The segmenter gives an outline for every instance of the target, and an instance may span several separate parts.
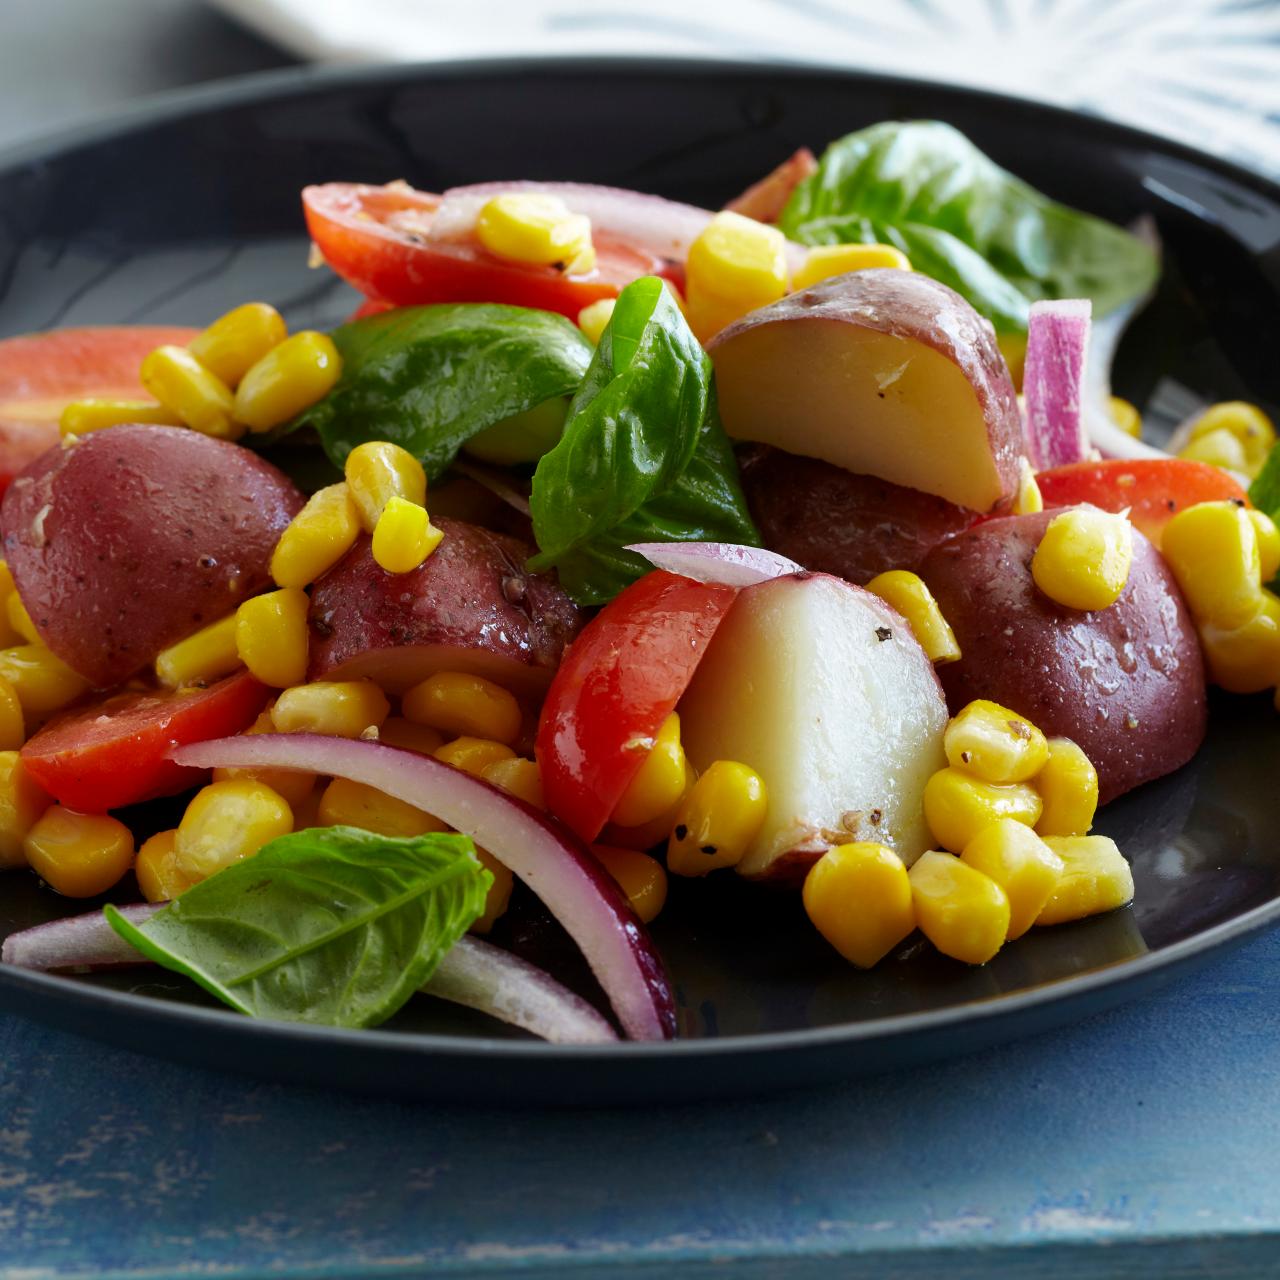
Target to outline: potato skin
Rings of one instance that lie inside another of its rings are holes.
[[[858,475],[825,461],[797,456],[768,446],[750,445],[738,452],[746,501],[766,547],[793,560],[811,571],[829,573],[861,586],[882,572],[894,569],[917,570],[922,560],[938,542],[971,526],[979,515],[938,497],[869,476]]]
[[[1207,722],[1204,665],[1195,629],[1170,572],[1154,547],[1138,530],[1133,530],[1133,561],[1127,585],[1114,606],[1095,612],[1080,612],[1057,604],[1037,589],[1029,566],[1044,529],[1060,509],[990,520],[937,546],[925,559],[920,570],[958,638],[962,659],[938,668],[953,714],[974,698],[991,698],[1024,715],[1049,735],[1070,737],[1084,750],[1098,771],[1101,804],[1184,765],[1203,741]]]
[[[303,496],[283,473],[248,449],[182,428],[132,424],[97,431],[68,448],[54,447],[32,463],[9,486],[0,509],[5,556],[33,622],[49,648],[99,689],[113,686],[147,666],[161,649],[229,613],[244,599],[270,585],[269,561],[279,535],[303,504]]]
[[[565,649],[584,623],[583,614],[562,590],[553,575],[529,573],[523,566],[536,549],[522,540],[442,516],[433,521],[445,534],[437,550],[416,570],[398,575],[385,572],[372,558],[370,538],[362,536],[348,554],[313,586],[309,616],[311,636],[309,680],[369,676],[395,692],[426,677],[432,669],[476,671],[521,692],[539,693],[550,680]],[[413,648],[424,665],[414,666]]]
[[[987,425],[989,447],[1006,498],[1017,491],[1020,460],[1024,453],[1021,417],[1009,368],[998,346],[994,329],[963,297],[947,286],[921,273],[888,268],[863,270],[831,278],[746,315],[716,335],[707,348],[714,360],[716,350],[751,328],[780,321],[810,319],[839,321],[927,345],[958,367],[972,387]]]

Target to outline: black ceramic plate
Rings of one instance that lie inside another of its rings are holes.
[[[327,273],[308,271],[297,192],[309,181],[407,179],[427,190],[496,177],[571,178],[636,188],[714,208],[803,143],[816,148],[844,132],[889,117],[937,117],[957,125],[998,161],[1054,196],[1122,222],[1149,212],[1165,240],[1166,270],[1158,297],[1124,340],[1117,383],[1122,394],[1148,405],[1167,374],[1206,396],[1280,403],[1275,337],[1280,297],[1280,189],[1220,161],[1096,119],[960,90],[858,75],[722,64],[580,63],[483,65],[273,76],[176,97],[74,136],[0,159],[0,335],[74,324],[203,323],[230,305],[258,296],[276,301],[293,324],[328,325],[349,313],[354,296]],[[843,965],[807,925],[794,898],[733,882],[678,884],[655,930],[679,992],[680,1041],[568,1050],[501,1033],[486,1021],[422,998],[378,1032],[344,1032],[253,1022],[211,1006],[192,985],[155,970],[76,979],[0,971],[0,1004],[11,1010],[144,1051],[283,1078],[425,1097],[583,1102],[746,1092],[904,1066],[1047,1028],[1138,994],[1280,918],[1280,843],[1275,838],[1276,718],[1267,700],[1216,705],[1211,739],[1191,766],[1108,807],[1098,823],[1134,860],[1137,905],[1105,918],[1033,933],[980,970],[949,963],[922,946],[866,975]],[[0,880],[0,935],[64,913],[69,905],[22,873]]]

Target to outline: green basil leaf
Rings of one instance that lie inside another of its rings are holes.
[[[389,1018],[430,976],[441,958],[482,912],[491,876],[477,861],[471,839],[448,833],[394,839],[351,827],[310,828],[272,841],[254,855],[208,878],[139,926],[132,924],[110,905],[103,909],[114,930],[156,963],[189,977],[232,1008],[252,1016],[343,1027],[369,1027]]]
[[[712,540],[759,544],[759,536],[747,512],[733,453],[716,411],[711,364],[665,287],[656,277],[645,277],[624,288],[569,413],[560,443],[542,458],[534,475],[530,504],[540,554],[530,562],[534,570],[557,566],[562,586],[581,604],[602,604],[650,568],[646,561],[622,549],[630,542]]]
[[[1273,520],[1280,523],[1280,445],[1276,445],[1270,452],[1262,468],[1250,485],[1248,495],[1253,505]],[[1280,583],[1280,573],[1275,581]]]
[[[467,440],[495,424],[554,399],[575,393],[592,357],[591,345],[573,323],[554,313],[498,304],[447,304],[397,309],[342,325],[332,336],[344,361],[341,378],[330,394],[290,423],[287,429],[314,428],[333,464],[341,467],[351,449],[369,440],[388,440],[405,448],[422,462],[430,480],[441,475]]]
[[[1030,303],[1043,298],[1090,297],[1099,317],[1149,290],[1156,278],[1159,266],[1154,251],[1124,229],[1049,199],[996,165],[953,127],[939,122],[885,122],[844,137],[827,148],[816,172],[797,186],[778,223],[790,238],[808,245],[887,242],[903,250],[916,268],[957,290],[1004,333],[1025,334]]]

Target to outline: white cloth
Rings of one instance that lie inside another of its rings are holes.
[[[332,62],[413,61],[518,56],[656,55],[780,60],[872,69],[979,87],[1085,110],[1127,122],[1280,174],[1280,4],[1273,0],[627,0],[242,0],[212,0],[247,25],[308,59]]]

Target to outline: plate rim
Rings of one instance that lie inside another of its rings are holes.
[[[824,1026],[730,1036],[561,1046],[531,1039],[331,1027],[242,1017],[229,1010],[180,1003],[90,985],[65,976],[0,966],[0,993],[56,1000],[62,1006],[84,1005],[144,1022],[184,1023],[261,1043],[303,1042],[450,1060],[482,1055],[511,1064],[535,1058],[542,1065],[597,1063],[737,1054],[766,1055],[887,1041],[962,1026],[979,1026],[1118,987],[1144,988],[1194,957],[1221,951],[1280,922],[1279,894],[1244,912],[1155,951],[1031,987],[934,1009]],[[553,78],[564,75],[679,76],[703,80],[768,77],[796,81],[826,79],[904,94],[917,90],[994,110],[1015,106],[1025,117],[1080,130],[1097,140],[1155,152],[1222,176],[1280,205],[1280,182],[1263,172],[1123,122],[1076,109],[985,89],[818,62],[666,57],[566,56],[557,58],[512,57],[345,66],[300,66],[254,73],[159,93],[103,114],[0,149],[0,175],[63,158],[147,128],[179,123],[187,118],[318,93],[402,83],[406,87],[503,75]]]

